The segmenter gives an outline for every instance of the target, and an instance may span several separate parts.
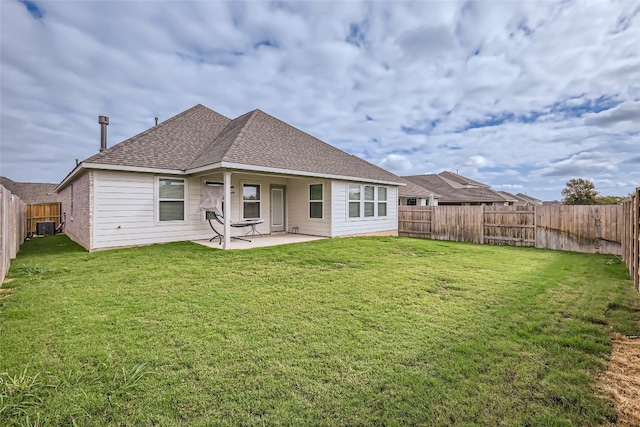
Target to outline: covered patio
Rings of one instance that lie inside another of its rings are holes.
[[[281,245],[295,243],[307,242],[316,240],[325,239],[326,237],[313,236],[300,234],[282,233],[283,234],[277,233],[278,234],[273,234],[251,237],[250,241],[231,239],[228,249],[233,250],[240,250]],[[220,244],[218,238],[210,242],[208,238],[203,240],[196,240],[193,242],[216,249],[223,249],[224,244]]]

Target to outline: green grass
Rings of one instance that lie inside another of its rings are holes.
[[[88,253],[61,235],[27,241],[10,267],[8,287],[15,288],[13,294],[0,300],[0,425],[163,425],[350,425],[598,425],[616,421],[614,405],[595,391],[597,375],[605,368],[610,346],[609,331],[639,335],[640,300],[624,267],[616,257],[508,247],[485,246],[402,238],[332,239],[293,245],[233,252],[217,251],[189,242]]]

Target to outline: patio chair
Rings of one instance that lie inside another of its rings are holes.
[[[219,239],[219,244],[221,244],[224,237],[224,235],[217,230],[214,225],[213,220],[214,220],[219,224],[223,226],[224,224],[224,220],[223,216],[214,211],[206,211],[206,217],[212,230],[214,231],[215,235],[209,240],[210,242],[217,238]],[[264,222],[264,219],[253,219],[249,220],[245,220],[236,222],[231,222],[230,226],[234,228],[246,227],[250,227],[255,231],[255,226]],[[231,236],[231,239],[241,240],[251,242],[251,240],[241,237],[235,236]]]
[[[224,191],[222,186],[218,184],[207,184],[202,187],[199,210],[206,212],[206,217],[212,230],[216,234],[208,241],[212,241],[218,237],[221,245],[224,234],[218,231],[213,221],[215,221],[220,225],[224,226],[224,218],[222,214],[224,199]],[[234,228],[247,227],[251,227],[251,229],[247,234],[251,233],[253,237],[257,234],[261,234],[255,229],[256,225],[264,223],[264,219],[261,218],[257,219],[251,219],[233,222],[230,222],[230,226]],[[241,237],[231,236],[231,239],[241,240],[251,242],[251,240]]]

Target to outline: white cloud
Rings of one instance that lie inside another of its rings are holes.
[[[613,194],[626,194],[640,184],[640,132],[637,117],[640,112],[640,16],[627,1],[578,3],[564,2],[275,2],[164,2],[160,8],[148,2],[35,2],[44,12],[42,19],[34,19],[21,2],[2,2],[0,49],[1,168],[3,174],[15,180],[61,181],[77,159],[95,154],[99,143],[98,114],[110,115],[110,145],[151,127],[154,115],[164,120],[199,102],[232,118],[257,107],[340,148],[402,175],[455,170],[500,188],[524,187],[522,192],[541,198],[556,199],[568,178],[590,176]]]

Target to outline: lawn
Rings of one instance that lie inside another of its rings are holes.
[[[640,335],[640,300],[622,262],[616,257],[510,247],[485,246],[404,238],[369,238],[335,239],[243,251],[218,251],[189,242],[88,253],[61,235],[27,241],[11,266],[0,303],[0,425],[156,426],[187,425],[329,425],[599,425],[616,421],[614,403],[596,392],[597,375],[605,369],[610,347],[609,332]]]

